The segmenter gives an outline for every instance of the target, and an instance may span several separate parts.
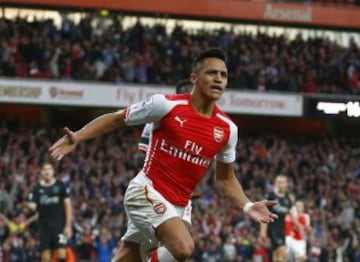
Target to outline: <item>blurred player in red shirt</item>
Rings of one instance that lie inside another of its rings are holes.
[[[307,239],[307,232],[311,231],[310,220],[310,215],[304,212],[304,202],[301,200],[297,200],[294,207],[294,213],[296,217],[298,223],[298,227],[295,227],[289,215],[286,217],[285,221],[286,243],[288,248],[290,252],[288,252],[294,256],[296,261],[307,261],[307,249],[306,245]]]

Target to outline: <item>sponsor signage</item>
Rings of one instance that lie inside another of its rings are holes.
[[[111,98],[111,92],[102,92],[101,87],[97,88],[97,86],[93,84],[82,84],[57,81],[40,81],[25,79],[0,79],[0,102],[27,104],[41,104],[56,105],[91,106],[104,106],[108,105],[107,101]]]
[[[43,6],[66,7],[78,9],[83,8],[105,9],[138,12],[152,14],[156,13],[160,14],[195,17],[202,18],[206,17],[212,19],[224,19],[264,22],[289,23],[294,24],[327,27],[350,28],[360,28],[360,9],[346,6],[336,5],[315,5],[300,3],[292,3],[260,1],[220,0],[199,0],[195,1],[191,0],[141,0],[133,1],[95,0],[64,0],[60,1],[54,0],[2,0],[3,4],[8,5],[18,5]]]
[[[26,79],[26,81],[17,79],[0,79],[0,102],[24,104],[38,104],[57,105],[84,106],[122,108],[144,99],[154,94],[174,94],[174,88],[170,87],[143,85],[116,85],[93,83],[81,83],[54,81],[39,81]],[[221,99],[218,104],[225,112],[235,114],[267,115],[280,116],[302,116],[302,111],[303,100],[301,95],[276,94],[249,92],[244,92],[227,90]],[[216,129],[214,132],[214,137],[217,141],[222,139],[222,130]]]
[[[285,6],[280,6],[269,3],[270,4],[266,4],[264,14],[264,18],[266,19],[270,19],[274,20],[283,21],[312,22],[313,20],[313,15],[312,8],[309,4],[309,6],[289,6],[291,7]]]
[[[336,97],[332,98],[326,97],[309,97],[305,98],[304,113],[306,116],[315,117],[343,118],[360,118],[360,97],[353,96],[355,97],[344,98]]]
[[[6,86],[0,86],[0,97],[17,98],[37,98],[41,96],[42,91],[41,87],[35,87],[37,86],[29,87],[24,87],[12,85]]]
[[[262,115],[285,116],[302,116],[302,112],[303,100],[301,95],[296,94],[292,95],[284,94],[277,94],[249,92],[238,92],[227,90],[219,102],[219,106],[226,112],[231,113],[236,113],[249,114]]]

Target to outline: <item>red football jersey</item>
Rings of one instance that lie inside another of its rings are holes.
[[[304,229],[310,225],[310,216],[308,214],[304,213],[303,213],[299,215],[297,219],[298,219],[298,222]],[[305,237],[301,235],[299,230],[298,229],[294,227],[293,232],[293,237],[294,239],[301,240],[305,239]]]
[[[152,180],[154,188],[158,191],[169,201],[175,205],[182,206],[186,206],[191,195],[194,189],[215,157],[217,161],[228,163],[235,161],[235,149],[237,141],[237,126],[231,121],[229,117],[216,106],[212,116],[206,117],[197,113],[192,107],[190,94],[180,94],[178,95],[155,95],[145,100],[128,107],[125,112],[125,122],[129,125],[135,125],[153,122],[153,128],[152,135],[143,171]]]

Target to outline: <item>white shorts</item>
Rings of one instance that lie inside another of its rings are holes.
[[[293,237],[288,235],[286,236],[285,237],[285,242],[287,249],[290,249],[292,244]]]
[[[151,180],[141,171],[133,180],[131,180],[124,196],[124,204],[128,219],[128,226],[127,231],[121,240],[127,242],[133,242],[145,245],[149,248],[158,246],[158,241],[156,238],[154,229],[167,220],[174,217],[180,217],[189,224],[191,224],[191,199],[186,207],[181,207],[175,206],[168,201],[157,191],[153,188]]]
[[[303,240],[292,239],[291,244],[291,249],[293,252],[296,258],[305,257],[306,257],[306,242],[307,241]]]

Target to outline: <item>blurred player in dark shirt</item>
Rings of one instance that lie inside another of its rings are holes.
[[[264,243],[267,237],[270,239],[272,252],[272,262],[285,262],[287,258],[287,252],[285,242],[285,217],[290,211],[293,204],[290,196],[288,192],[288,181],[286,176],[282,175],[278,175],[275,180],[274,190],[265,197],[269,200],[274,200],[278,202],[278,205],[273,206],[269,207],[270,211],[278,215],[278,219],[273,222],[269,224],[261,223],[260,226],[260,243]],[[291,215],[294,221],[293,215]]]
[[[66,261],[66,252],[67,240],[72,236],[72,230],[71,219],[72,215],[70,195],[70,189],[62,182],[56,179],[54,175],[55,171],[53,165],[49,163],[42,164],[40,180],[33,188],[28,197],[27,207],[32,210],[38,212],[39,216],[39,234],[41,257],[41,262],[50,262],[52,257],[52,251],[58,251],[58,261]]]

